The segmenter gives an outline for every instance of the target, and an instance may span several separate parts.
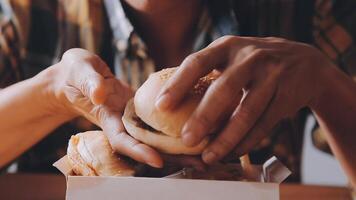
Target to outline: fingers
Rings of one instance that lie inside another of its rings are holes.
[[[88,97],[94,105],[96,105],[103,104],[106,100],[107,94],[105,85],[107,85],[104,82],[105,79],[100,75],[94,75],[93,73],[91,80],[88,80],[85,82],[90,83],[86,86],[83,87],[89,87],[89,89],[87,90],[84,89],[84,91],[88,91],[90,92],[87,94],[83,94]]]
[[[114,90],[117,84],[111,84],[110,81],[113,80],[117,80],[110,70],[106,63],[102,61],[99,57],[95,55],[93,58],[92,65],[87,66],[90,75],[88,76],[96,77],[96,81],[95,79],[91,80],[89,80],[93,82],[90,92],[91,96],[86,96],[91,99],[92,103],[95,105],[103,104],[106,100],[108,95],[109,94]]]
[[[127,87],[114,77],[105,77],[94,69],[93,66],[90,65],[85,67],[79,71],[75,71],[76,75],[74,75],[72,82],[73,86],[79,89],[83,95],[89,99],[93,105],[97,105],[104,104],[109,97],[109,95],[117,95],[119,94],[121,98],[127,97],[128,96],[132,96],[133,93],[127,85]],[[112,99],[110,103],[114,103]],[[123,102],[118,100],[117,102]]]
[[[282,109],[281,108],[281,102],[275,99],[273,99],[268,107],[252,129],[251,129],[246,137],[242,139],[236,147],[235,153],[239,156],[244,154],[250,151],[265,137],[269,134],[270,134],[272,130],[275,126],[280,120],[284,114],[284,110]]]
[[[162,157],[165,162],[165,166],[170,165],[181,167],[192,167],[200,171],[205,171],[207,166],[204,163],[201,159],[201,158],[196,156],[178,155],[174,155],[162,154]]]
[[[240,104],[237,108],[235,112],[230,119],[227,125],[217,137],[204,151],[202,155],[203,162],[210,164],[217,161],[221,159],[229,153],[242,139],[261,115],[266,108],[275,91],[275,86],[271,83],[266,82],[266,83],[257,84],[252,87]]]
[[[96,71],[93,68],[93,67],[86,63],[84,63],[85,66],[84,66],[79,69],[73,69],[67,82],[67,84],[71,87],[77,88],[85,97],[89,98],[92,104],[97,105],[101,104],[101,103],[105,102],[106,98],[106,94],[107,94],[104,81],[105,81],[104,77]]]
[[[109,67],[96,55],[85,50],[81,49],[70,49],[64,53],[61,61],[62,67],[66,67],[70,77],[63,77],[64,79],[68,78],[67,82],[69,86],[73,87],[78,88],[85,97],[89,98],[92,104],[97,105],[104,103],[106,99],[107,95],[105,79],[114,78],[114,75],[110,71]]]
[[[120,132],[110,139],[112,141],[111,143],[115,151],[130,157],[139,162],[142,162],[147,164],[153,167],[160,168],[163,166],[163,162],[157,152],[149,146],[139,142],[125,133],[126,132]]]
[[[182,63],[178,69],[175,73],[169,80],[161,91],[156,100],[156,108],[163,110],[173,108],[184,96],[188,91],[190,91],[200,78],[204,76],[214,69],[226,62],[228,53],[227,52],[229,46],[225,43],[217,41],[218,42],[214,42],[206,48],[187,57]]]
[[[104,104],[110,108],[111,110],[119,112],[123,112],[124,109],[128,100],[132,98],[134,94],[133,90],[127,85],[115,78],[111,78],[109,79],[105,79],[105,86],[107,94],[106,100]]]
[[[110,116],[102,120],[101,124],[104,132],[107,136],[111,145],[115,151],[119,153],[130,157],[139,162],[145,163],[153,167],[159,168],[163,166],[163,162],[159,154],[152,148],[146,145],[141,143],[130,136],[125,132],[120,116]]]
[[[116,79],[107,66],[99,57],[89,52],[82,49],[71,49],[64,54],[61,61],[61,67],[67,67],[68,72],[64,78],[66,84],[64,88],[66,88],[65,93],[72,104],[73,108],[88,119],[102,128],[114,150],[120,153],[128,156],[140,162],[146,163],[154,167],[161,167],[163,162],[159,154],[152,148],[139,142],[133,138],[126,134],[124,127],[121,120],[121,113],[125,106],[128,99],[134,95],[128,86]]]
[[[199,105],[185,125],[182,130],[182,142],[188,146],[193,146],[199,144],[204,137],[211,132],[211,127],[216,127],[223,114],[233,109],[230,105],[235,105],[234,102],[238,101],[240,92],[253,80],[253,76],[251,72],[251,66],[257,66],[261,64],[260,59],[255,59],[256,55],[252,54],[236,65],[228,66],[223,73],[208,89]]]
[[[182,133],[182,139],[184,144],[188,146],[194,146],[200,143],[201,141],[206,135],[211,133],[212,128],[216,127],[219,122],[226,114],[231,115],[233,109],[232,105],[236,105],[236,103],[240,98],[242,89],[248,82],[250,78],[249,71],[245,68],[240,66],[228,68],[208,89],[199,105],[191,117],[187,122],[183,128]]]
[[[125,107],[127,101],[133,94],[129,87],[125,87],[125,85],[121,84],[119,80],[111,78],[105,80],[105,86],[107,90],[107,95],[106,100],[104,105],[98,105],[94,106],[100,108],[102,114],[98,114],[96,115],[100,122],[99,123],[103,130],[106,135],[107,135],[111,145],[115,151],[119,153],[130,157],[139,162],[145,163],[153,167],[159,168],[163,166],[163,162],[158,153],[152,148],[146,145],[141,143],[130,136],[126,133],[123,125],[121,119],[121,114]]]

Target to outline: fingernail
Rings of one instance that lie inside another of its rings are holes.
[[[209,164],[215,162],[215,160],[217,156],[214,152],[210,151],[205,151],[207,152],[203,152],[202,158],[204,162]]]
[[[170,96],[167,92],[166,94],[164,94],[160,96],[159,97],[156,102],[155,104],[156,108],[161,109],[159,110],[164,110],[168,108],[170,103]]]
[[[154,162],[148,162],[147,164],[153,167],[158,168],[162,168],[163,167],[162,164],[161,164]]]
[[[183,144],[189,147],[190,147],[194,146],[196,142],[195,143],[195,138],[193,134],[190,132],[183,132],[182,135],[182,140]]]

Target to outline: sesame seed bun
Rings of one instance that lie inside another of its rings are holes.
[[[129,134],[138,140],[153,147],[162,152],[172,154],[183,154],[196,155],[201,153],[206,145],[208,144],[209,138],[207,137],[199,144],[194,147],[186,147],[182,142],[180,134],[185,123],[199,104],[206,90],[217,77],[217,75],[213,73],[200,79],[193,89],[188,93],[180,104],[172,110],[166,111],[158,110],[155,106],[155,100],[163,86],[167,81],[175,72],[178,68],[168,68],[152,74],[151,74],[144,84],[138,89],[133,99],[129,101],[125,109],[123,120],[126,129]]]

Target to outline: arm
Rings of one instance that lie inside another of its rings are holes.
[[[18,83],[4,89],[0,90],[0,136],[1,140],[0,151],[0,167],[11,161],[44,137],[52,130],[61,124],[75,116],[72,114],[63,114],[59,112],[54,112],[50,105],[53,101],[47,93],[49,83],[52,75],[54,74],[49,73],[50,70],[46,70],[35,77]]]
[[[320,96],[316,104],[311,106],[311,108],[316,115],[320,125],[325,131],[327,140],[334,154],[339,161],[349,178],[354,188],[356,188],[356,156],[355,158],[356,146],[356,84],[348,77],[335,68],[331,68],[325,71],[324,82],[326,89]]]
[[[126,134],[121,121],[121,114],[127,101],[132,95],[131,89],[125,84],[116,79],[104,62],[97,56],[87,51],[76,49],[66,51],[60,62],[48,68],[33,78],[20,82],[0,91],[0,168],[36,143],[61,124],[77,116],[84,116],[103,129],[114,150],[140,161],[157,167],[162,165],[162,161],[157,153],[151,148],[138,142]],[[20,35],[27,32],[17,31],[12,19],[11,12],[2,12],[6,9],[0,9],[0,87],[21,80],[20,65],[20,43],[25,41],[20,40]],[[10,7],[6,2],[0,6]],[[11,13],[9,16],[2,15]]]
[[[156,102],[158,109],[171,109],[179,103],[186,93],[193,87],[197,80],[215,68],[221,71],[221,75],[208,89],[199,105],[185,125],[181,133],[183,142],[188,146],[193,146],[197,144],[208,134],[212,133],[214,127],[220,126],[221,116],[227,112],[230,117],[213,141],[203,152],[202,159],[207,163],[212,163],[223,158],[231,151],[235,151],[238,155],[242,155],[249,151],[263,138],[269,135],[274,127],[280,120],[292,116],[303,107],[310,107],[317,114],[322,126],[329,131],[328,138],[337,156],[353,184],[355,187],[356,175],[356,158],[352,154],[355,150],[355,146],[351,143],[355,141],[356,126],[355,119],[356,86],[354,82],[339,70],[318,50],[311,46],[278,38],[259,38],[228,36],[216,40],[206,48],[187,57],[172,78],[166,84]],[[242,89],[245,95],[235,110],[228,109],[238,100],[238,95]]]
[[[4,89],[0,89],[0,136],[1,140],[0,151],[0,167],[4,165],[19,155],[42,138],[53,129],[62,123],[70,119],[72,116],[58,115],[53,115],[49,110],[49,103],[55,99],[48,99],[49,95],[46,95],[51,78],[48,70],[46,70],[35,77],[13,85]],[[4,87],[4,85],[8,85],[21,79],[19,51],[20,47],[19,35],[11,19],[11,16],[6,16],[0,11],[0,87]]]
[[[120,153],[128,156],[138,161],[146,163],[156,167],[162,166],[162,161],[158,153],[151,148],[135,140],[126,133],[121,120],[121,115],[125,106],[127,101],[132,97],[133,93],[129,87],[125,84],[116,79],[104,62],[97,56],[87,51],[80,49],[73,49],[67,51],[63,56],[60,62],[48,68],[36,76],[32,78],[11,86],[0,91],[0,136],[1,140],[0,151],[0,167],[13,159],[37,142],[57,126],[75,117],[80,115],[85,117],[103,129],[111,144],[114,150]]]
[[[356,83],[349,77],[335,68],[331,68],[323,72],[320,77],[325,77],[322,83],[326,88],[315,105],[310,106],[318,121],[320,128],[324,130],[325,136],[334,154],[347,174],[354,188],[356,188],[356,161],[354,153],[356,152],[356,146],[354,143],[356,140],[356,126],[355,122],[356,116]],[[324,54],[344,69],[351,77],[355,75],[355,53],[346,50],[355,48],[354,43],[356,37],[353,24],[356,16],[351,14],[346,10],[351,10],[356,8],[356,2],[351,0],[345,0],[343,1],[333,1],[327,9],[321,9],[317,8],[316,12],[323,14],[328,13],[329,17],[321,17],[315,16],[313,22],[314,38],[314,42]],[[327,23],[331,19],[335,19],[335,23],[330,26],[321,26]],[[329,46],[335,47],[335,49],[330,51]],[[338,52],[336,57],[334,52]]]

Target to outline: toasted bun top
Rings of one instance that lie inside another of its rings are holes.
[[[151,74],[144,84],[138,89],[135,95],[134,100],[134,104],[136,113],[138,117],[147,124],[159,131],[167,135],[174,137],[179,137],[183,126],[198,105],[204,94],[209,85],[216,79],[217,75],[212,73],[200,79],[193,89],[187,95],[179,105],[172,110],[166,111],[161,111],[156,108],[155,105],[156,98],[160,92],[163,86],[166,82],[175,72],[178,68],[167,68],[155,73]]]
[[[105,135],[100,131],[86,131],[88,132],[79,133],[72,136],[70,140],[68,145],[67,154],[69,162],[73,169],[73,171],[76,175],[91,176],[130,176],[134,175],[134,169],[130,166],[123,160],[119,156],[114,153]]]

